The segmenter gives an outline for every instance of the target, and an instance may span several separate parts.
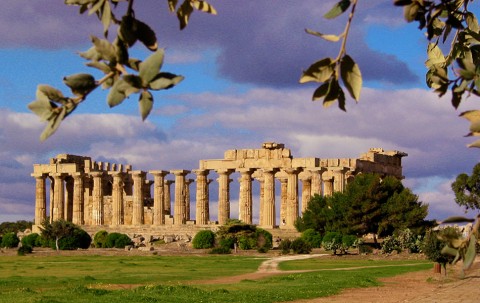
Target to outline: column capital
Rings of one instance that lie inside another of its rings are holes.
[[[45,179],[47,176],[47,174],[39,173],[33,173],[29,175],[32,175],[30,176],[35,178],[37,179],[41,179],[39,178]]]
[[[173,180],[164,180],[164,184],[166,185],[170,185],[176,182]]]
[[[185,184],[189,185],[190,184],[196,181],[193,179],[186,179],[185,182]]]
[[[216,169],[215,171],[219,174],[226,174],[228,175],[234,172],[234,170],[232,169]]]
[[[248,174],[250,175],[254,173],[255,171],[255,169],[251,168],[239,168],[235,171],[242,173],[240,174]]]
[[[138,177],[142,176],[146,176],[146,172],[144,171],[138,170],[134,170],[136,171],[132,171],[128,172],[133,176],[131,177],[135,177],[139,176]]]
[[[211,172],[210,171],[209,169],[196,169],[192,170],[192,172],[198,175],[207,175]]]
[[[176,176],[184,176],[190,173],[190,171],[188,170],[170,170],[170,173],[174,174]]]
[[[110,171],[109,170],[108,175],[110,175],[114,177],[122,177],[126,174],[124,172],[120,171]]]
[[[325,167],[307,167],[305,170],[312,172],[317,172],[321,173],[327,170],[327,168]]]
[[[95,177],[103,177],[104,173],[103,171],[91,171],[89,174],[90,176]]]
[[[161,176],[163,177],[169,174],[169,171],[159,170],[153,170],[148,172],[150,173],[150,174],[154,176]]]
[[[301,169],[299,168],[285,168],[284,171],[288,174],[296,174],[300,173]]]
[[[49,175],[55,178],[60,178],[62,179],[66,177],[68,175],[65,173],[50,173]]]
[[[75,179],[83,178],[85,175],[83,172],[74,172],[76,173],[71,173],[71,176]]]

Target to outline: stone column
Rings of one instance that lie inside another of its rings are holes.
[[[349,168],[341,167],[337,167],[339,168],[332,169],[333,173],[333,179],[334,192],[343,192],[345,188],[345,174],[348,169]]]
[[[312,198],[311,193],[312,181],[312,177],[310,176],[306,176],[301,179],[302,181],[302,201],[301,199],[302,207],[302,213],[304,213],[307,208],[311,198]]]
[[[288,183],[288,179],[284,177],[280,178],[279,179],[279,180],[281,184],[281,196],[280,215],[280,226],[285,226],[286,222],[287,210],[287,193]]]
[[[259,222],[259,226],[263,226],[264,218],[264,187],[264,179],[263,174],[262,176],[256,177],[255,178],[259,183]]]
[[[92,225],[103,225],[104,221],[103,214],[104,214],[103,209],[104,204],[103,203],[103,176],[104,172],[100,172],[92,172],[90,173],[93,178],[93,191],[92,196],[93,194],[92,217]]]
[[[74,181],[72,178],[66,177],[65,180],[65,195],[64,220],[72,222],[73,220],[73,209],[74,189]]]
[[[46,176],[42,174],[31,174],[32,177],[35,177],[35,183],[36,181],[35,190],[35,225],[41,225],[46,218]]]
[[[275,179],[274,174],[275,176],[276,169],[272,169],[263,169],[264,185],[264,201],[263,222],[263,226],[268,228],[272,228],[276,225],[275,218],[276,220],[275,203]]]
[[[133,179],[133,196],[132,219],[132,225],[140,225],[144,224],[144,183],[145,185],[146,172],[142,171],[130,171]]]
[[[286,222],[285,227],[290,229],[295,228],[294,225],[295,220],[297,220],[299,214],[298,191],[298,176],[299,170],[295,168],[289,168],[284,170],[287,174],[288,181],[287,182],[287,209]]]
[[[312,173],[311,188],[311,194],[312,198],[315,194],[322,196],[322,174],[326,169],[322,167],[315,167],[317,168],[312,168],[308,170]]]
[[[185,217],[185,221],[190,221],[191,217],[190,216],[191,203],[190,192],[190,184],[194,182],[194,179],[186,179],[185,182],[185,204],[184,202],[185,208],[185,213],[184,211]]]
[[[149,171],[154,177],[154,212],[153,225],[165,225],[165,216],[164,218],[165,210],[165,206],[164,202],[165,200],[164,181],[164,177],[169,173],[167,171],[159,170],[155,171]]]
[[[230,217],[230,210],[229,189],[229,185],[230,181],[229,176],[233,171],[229,169],[220,169],[215,171],[219,174],[219,178],[217,180],[219,184],[218,207],[218,223],[221,225],[227,224],[226,223]]]
[[[328,197],[333,195],[333,177],[328,174],[326,175],[324,172],[323,176],[324,192],[324,196]]]
[[[54,203],[53,207],[53,211],[52,215],[53,215],[52,221],[55,221],[60,219],[64,219],[64,184],[63,179],[64,181],[64,175],[60,173],[54,173],[53,176],[54,184],[53,203]]]
[[[252,199],[252,177],[253,169],[248,169],[244,168],[242,169],[238,169],[241,175],[240,180],[239,178],[240,183],[239,198],[239,220],[247,224],[252,224],[252,210],[253,206]]]
[[[123,199],[124,183],[123,179],[124,177],[124,173],[119,171],[109,172],[109,174],[113,176],[112,193],[112,219],[111,224],[115,226],[124,225],[124,214]]]
[[[54,222],[53,221],[53,208],[55,207],[54,194],[54,180],[52,176],[50,174],[49,179],[50,179],[49,194],[49,211],[50,223]]]
[[[209,173],[209,170],[200,169],[192,171],[197,175],[196,198],[196,225],[204,225],[208,224],[209,218],[209,209],[208,205],[209,203],[208,198],[209,194],[208,187],[208,181],[207,177]]]
[[[172,216],[171,215],[171,184],[175,183],[175,181],[171,180],[165,180],[164,183],[164,215]]]
[[[74,180],[73,197],[73,214],[72,223],[79,225],[84,225],[84,174],[79,172],[71,174]]]
[[[169,172],[175,175],[175,188],[174,211],[174,224],[177,225],[185,224],[185,176],[191,171],[185,170],[173,170]]]

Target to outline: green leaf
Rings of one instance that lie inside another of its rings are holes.
[[[116,62],[121,64],[122,65],[126,64],[128,62],[129,56],[126,43],[124,41],[117,37],[114,41],[113,45],[115,50],[116,56],[115,62],[116,60]]]
[[[349,55],[345,55],[342,59],[340,64],[341,76],[344,84],[353,99],[357,101],[359,100],[362,87],[362,76],[359,67]]]
[[[351,3],[351,1],[349,0],[342,0],[337,3],[334,6],[331,10],[324,15],[324,18],[331,19],[335,18],[345,12],[349,7]]]
[[[70,5],[84,5],[93,3],[98,0],[65,0],[65,4]]]
[[[476,220],[474,219],[468,218],[460,216],[452,216],[442,221],[441,224],[454,223],[458,223],[473,222]]]
[[[131,16],[127,15],[122,17],[122,20],[119,27],[117,31],[120,38],[123,41],[130,47],[134,45],[137,40],[137,36],[135,32],[136,30],[136,20]]]
[[[156,51],[158,48],[157,39],[154,31],[146,24],[138,20],[136,22],[136,32],[135,32],[137,37],[148,49],[152,51]]]
[[[312,97],[312,101],[315,101],[320,99],[325,96],[328,92],[329,83],[324,83],[318,87],[315,91]]]
[[[139,65],[139,76],[141,77],[145,87],[154,79],[159,72],[163,64],[164,54],[164,48],[159,49],[148,57]]]
[[[123,76],[123,78],[124,82],[125,81],[134,88],[138,89],[138,90],[134,92],[138,92],[139,89],[143,88],[142,84],[142,80],[139,76],[135,75],[127,75]],[[127,86],[125,91],[126,93],[129,89]]]
[[[160,73],[149,83],[148,88],[154,90],[169,89],[176,85],[184,79],[184,77],[182,76],[169,73]]]
[[[319,37],[327,41],[334,42],[335,42],[339,41],[341,37],[336,35],[329,35],[307,29],[305,29],[306,33]]]
[[[154,102],[152,94],[148,91],[147,92],[146,90],[141,93],[139,101],[139,108],[142,119],[143,121],[147,118],[151,111],[153,106],[153,102]]]
[[[129,58],[128,63],[127,61],[127,66],[136,71],[139,71],[141,60],[134,58]]]
[[[123,102],[125,98],[126,98],[132,94],[140,91],[140,88],[133,85],[137,81],[133,78],[139,76],[132,75],[126,75],[115,82],[111,88],[107,97],[107,104],[111,107],[118,105]]]
[[[94,36],[91,36],[92,43],[93,43],[96,50],[101,57],[101,59],[111,62],[115,62],[117,57],[116,50],[114,46],[108,40],[104,39],[100,39]]]
[[[69,86],[73,93],[76,95],[82,96],[94,89],[96,86],[95,78],[91,75],[90,74],[78,73],[80,74],[76,74],[64,77],[63,80],[66,85]]]
[[[36,100],[30,103],[29,103],[27,107],[35,114],[39,117],[41,121],[47,121],[51,119],[52,115],[54,115],[53,109],[57,106],[47,100]]]
[[[451,247],[447,245],[445,245],[441,251],[441,254],[444,255],[449,255],[455,257],[459,255],[459,250]]]
[[[467,145],[467,147],[471,148],[470,147],[480,148],[480,140],[478,140],[472,143]]]
[[[43,99],[41,95],[45,96],[46,100],[48,100],[63,104],[67,103],[66,102],[66,99],[61,91],[55,88],[48,85],[38,85],[37,87],[37,91],[36,93],[37,99]]]
[[[62,107],[59,112],[52,116],[49,120],[49,122],[46,127],[42,133],[40,137],[40,141],[44,141],[45,140],[52,135],[53,135],[60,125],[64,118],[66,114],[66,110],[65,107]]]
[[[331,106],[337,100],[340,93],[341,89],[337,80],[336,79],[332,79],[329,83],[328,90],[323,103],[323,106],[327,108]]]
[[[87,66],[98,69],[99,70],[106,74],[107,74],[112,71],[112,70],[109,65],[105,64],[107,63],[94,61],[92,62],[90,62],[86,63]]]
[[[478,33],[480,29],[477,18],[476,17],[473,13],[469,12],[467,12],[466,15],[466,21],[468,28],[469,29],[474,32],[477,33]]]
[[[102,59],[102,55],[98,52],[95,46],[92,46],[91,48],[84,52],[80,52],[78,53],[82,58],[93,61],[98,61]]]
[[[412,22],[415,20],[420,9],[420,5],[416,2],[413,2],[412,4],[404,6],[404,17],[407,22]]]
[[[180,23],[180,29],[182,30],[187,26],[190,16],[193,11],[193,8],[191,4],[190,0],[184,0],[184,1],[177,11],[177,17]]]
[[[465,255],[463,265],[463,269],[469,269],[473,263],[474,259],[475,261],[476,253],[476,244],[477,240],[475,234],[471,233],[469,242]]]
[[[109,27],[112,21],[112,14],[110,4],[107,0],[104,5],[103,4],[101,23],[102,21],[104,31],[104,35],[105,37],[107,36]]]
[[[446,63],[445,57],[442,52],[438,45],[433,43],[429,43],[427,50],[428,59],[425,63],[426,67],[430,69],[432,67],[438,64],[442,65]]]
[[[172,12],[174,12],[176,8],[178,1],[179,0],[168,0],[169,11],[170,10]]]
[[[199,0],[193,2],[193,5],[197,10],[215,15],[217,14],[217,12],[214,7],[205,1],[199,1]]]
[[[99,10],[100,10],[102,6],[103,6],[105,1],[109,1],[107,0],[97,0],[97,1],[90,9],[88,15],[91,15],[95,13]]]
[[[334,72],[335,63],[334,63],[333,59],[329,58],[325,58],[319,61],[318,61],[313,64],[305,71],[304,71],[302,76],[299,81],[300,83],[313,82],[311,81],[318,82],[324,82],[328,80],[332,76]]]

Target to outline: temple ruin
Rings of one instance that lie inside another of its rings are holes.
[[[36,179],[35,212],[35,226],[39,225],[48,217],[52,220],[64,219],[91,231],[103,229],[111,231],[143,231],[165,233],[172,229],[193,231],[223,225],[231,218],[231,177],[233,173],[239,174],[238,219],[249,224],[256,224],[267,230],[295,230],[294,222],[306,208],[311,197],[316,194],[328,196],[335,192],[344,190],[346,184],[360,173],[375,173],[403,178],[401,160],[408,154],[397,151],[385,151],[380,148],[372,148],[358,158],[294,158],[290,150],[282,144],[266,141],[260,149],[242,149],[226,150],[223,159],[200,160],[198,169],[188,170],[153,170],[149,171],[133,170],[132,166],[93,161],[90,157],[62,154],[58,155],[47,164],[35,164],[31,175]],[[214,181],[208,176],[216,174],[218,185],[217,218],[211,218],[210,184]],[[252,185],[258,181],[259,195],[254,197]],[[280,184],[278,202],[276,191]]]

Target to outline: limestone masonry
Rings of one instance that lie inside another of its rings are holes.
[[[294,222],[306,208],[311,197],[316,194],[327,196],[344,188],[356,175],[363,173],[375,173],[403,178],[401,160],[408,154],[397,151],[385,151],[380,148],[372,148],[357,159],[347,158],[326,159],[320,158],[293,158],[289,149],[278,143],[265,142],[261,149],[249,149],[227,150],[224,155],[224,159],[200,160],[198,170],[157,170],[147,171],[133,170],[131,165],[96,162],[89,157],[61,154],[51,159],[49,164],[34,164],[32,176],[36,179],[35,212],[35,226],[39,226],[48,215],[51,220],[66,219],[92,232],[102,229],[111,231],[166,234],[172,230],[194,234],[196,230],[211,228],[225,224],[230,217],[230,175],[239,172],[239,220],[252,225],[253,209],[252,182],[259,182],[260,192],[258,210],[259,226],[268,230],[295,230]],[[208,175],[213,172],[218,176],[218,218],[215,222],[210,219],[209,185],[213,180]],[[275,202],[275,180],[279,181],[281,188],[280,203]],[[275,213],[280,204],[280,218],[278,223]],[[190,218],[191,206],[195,207],[195,218]],[[49,201],[47,209],[47,190],[49,190]],[[192,195],[196,197],[194,203],[189,199]],[[299,179],[302,187],[299,198]],[[153,176],[153,180],[148,180],[147,175]],[[195,189],[195,196],[189,193]]]

